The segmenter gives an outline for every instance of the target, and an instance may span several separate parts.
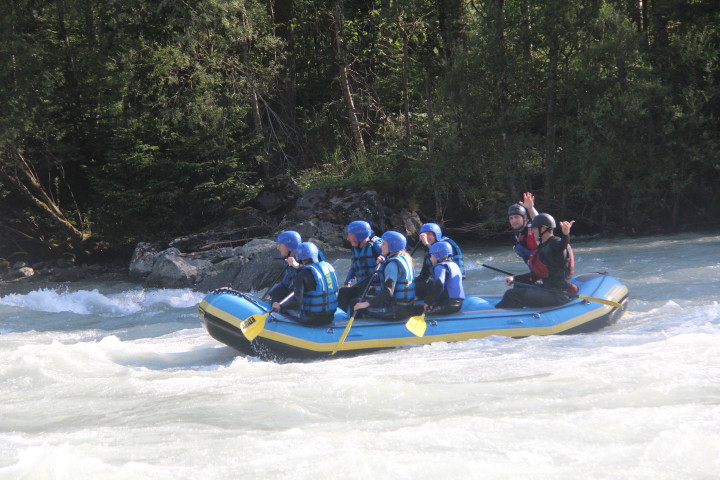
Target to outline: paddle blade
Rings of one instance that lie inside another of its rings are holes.
[[[410,317],[405,325],[407,329],[417,337],[422,337],[426,331],[427,325],[425,319],[425,313],[419,316]]]
[[[244,336],[251,342],[264,328],[265,322],[270,313],[266,313],[264,314],[259,314],[253,315],[243,321],[240,325],[241,330]]]
[[[331,354],[333,355],[337,352],[340,347],[344,342],[348,334],[354,320],[355,316],[354,313],[353,316],[349,319],[348,323],[343,332],[339,340]]]
[[[612,306],[616,308],[624,309],[626,307],[625,306],[617,302],[599,298],[580,295],[578,295],[578,297],[585,300],[590,301],[601,303]]]

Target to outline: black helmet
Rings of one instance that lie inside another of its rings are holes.
[[[508,217],[514,215],[526,216],[527,215],[527,211],[525,207],[519,204],[512,204],[508,209],[507,215]]]
[[[528,227],[537,228],[543,227],[543,226],[548,228],[552,230],[556,228],[556,223],[554,218],[550,215],[545,213],[541,213],[534,217],[528,225]]]

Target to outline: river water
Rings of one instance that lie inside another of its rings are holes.
[[[628,312],[616,325],[592,334],[511,339],[496,337],[459,343],[409,347],[362,356],[310,362],[271,363],[244,357],[209,337],[198,321],[195,308],[204,295],[190,290],[148,289],[125,283],[30,286],[2,285],[0,294],[0,479],[270,479],[371,478],[686,479],[720,479],[720,235],[686,234],[676,236],[610,240],[578,239],[574,244],[578,272],[607,271],[623,280],[631,291]],[[507,246],[465,248],[468,293],[502,293],[502,276],[474,264],[477,259],[506,270],[522,272],[524,268]],[[341,277],[349,266],[346,258],[333,261]]]

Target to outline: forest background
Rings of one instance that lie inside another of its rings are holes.
[[[506,230],[505,211],[527,190],[535,193],[540,209],[577,222],[577,233],[646,233],[717,227],[720,209],[720,3],[716,0],[57,0],[5,0],[0,7],[0,253],[67,251],[127,255],[137,241],[158,239],[195,231],[249,201],[272,177],[289,176],[302,188],[354,185],[373,189],[454,231],[472,231],[485,239]]]

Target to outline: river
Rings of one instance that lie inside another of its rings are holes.
[[[539,479],[720,479],[720,235],[684,234],[674,236],[625,239],[577,239],[574,243],[577,272],[608,271],[625,282],[631,292],[628,313],[615,325],[592,334],[511,339],[497,337],[457,343],[410,347],[354,357],[308,362],[271,363],[244,357],[206,335],[195,313],[203,294],[189,290],[145,289],[126,283],[0,286],[0,479],[319,479],[323,478],[374,479],[516,478]],[[465,247],[468,293],[502,293],[502,276],[475,264],[474,259],[515,272],[524,268],[507,246]],[[342,277],[349,263],[342,257],[333,262]]]

